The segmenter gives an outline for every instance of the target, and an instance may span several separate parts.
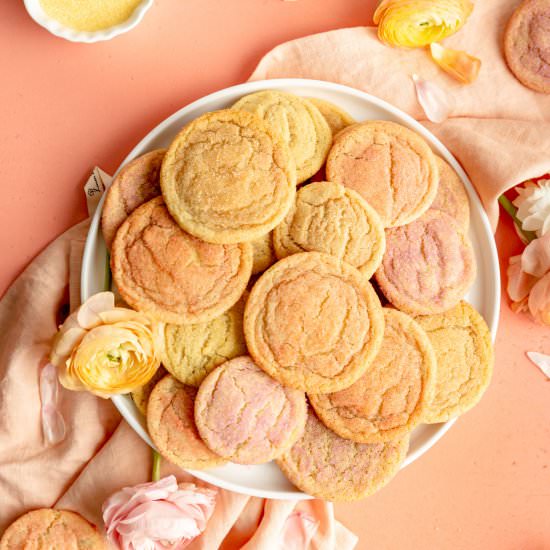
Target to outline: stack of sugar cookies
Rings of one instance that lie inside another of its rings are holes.
[[[415,132],[390,121],[355,122],[336,105],[277,91],[263,91],[241,98],[232,108],[202,115],[185,126],[166,150],[155,150],[132,161],[120,171],[106,197],[102,215],[103,234],[111,252],[112,277],[121,296],[132,307],[158,320],[163,326],[163,367],[147,386],[133,392],[134,401],[147,418],[149,433],[162,455],[175,464],[191,469],[210,468],[226,463],[255,464],[275,460],[294,485],[312,495],[330,500],[354,500],[370,495],[390,480],[406,456],[411,430],[420,423],[438,423],[457,416],[476,404],[490,381],[493,357],[489,331],[481,316],[462,299],[475,278],[475,258],[467,235],[470,204],[458,176]]]

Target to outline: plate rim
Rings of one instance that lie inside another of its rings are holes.
[[[224,88],[201,97],[179,109],[156,125],[137,143],[123,160],[113,175],[115,177],[123,166],[137,156],[144,144],[157,135],[161,134],[179,118],[211,101],[222,99],[226,96],[239,93],[246,94],[265,89],[280,88],[298,88],[302,86],[308,86],[323,90],[343,93],[367,102],[390,113],[400,119],[429,142],[436,145],[441,155],[459,175],[465,185],[470,200],[479,215],[484,231],[488,237],[489,261],[493,267],[494,277],[491,299],[493,306],[486,320],[494,344],[498,328],[501,292],[501,283],[498,254],[490,222],[476,190],[465,171],[445,145],[431,132],[418,121],[405,112],[382,99],[361,90],[342,84],[313,79],[291,78],[279,78],[247,82]],[[215,486],[243,494],[271,499],[304,500],[314,498],[300,491],[280,491],[253,489],[209,475],[207,471],[186,470],[194,476]],[[98,237],[101,213],[106,193],[104,193],[92,217],[85,244],[82,262],[81,281],[81,302],[88,298],[88,270],[84,268],[90,263]],[[454,418],[442,424],[436,433],[413,452],[406,457],[401,468],[409,465],[435,445],[449,430],[458,419]],[[122,396],[113,396],[111,400],[122,416],[146,443],[155,448],[149,436],[126,409]]]

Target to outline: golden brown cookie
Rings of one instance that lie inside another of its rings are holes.
[[[349,126],[355,123],[355,121],[348,113],[332,103],[328,101],[316,98],[310,98],[307,99],[317,107],[327,122],[331,130],[333,137],[344,128]]]
[[[308,394],[310,402],[318,416],[324,424],[343,438],[363,443],[377,443],[391,440],[405,435],[421,422],[427,406],[432,399],[434,382],[436,371],[436,361],[434,351],[424,330],[408,315],[393,309],[384,308],[385,321],[384,336],[381,349],[366,372],[351,386],[336,393],[324,394]]]
[[[195,403],[195,421],[200,435],[208,447],[221,456],[238,464],[258,464],[268,462],[279,456],[297,441],[304,431],[307,414],[306,398],[303,392],[285,387],[270,377],[256,365],[249,356],[242,356],[223,363],[206,377],[199,389]]]
[[[151,393],[156,384],[164,377],[167,375],[167,371],[161,365],[157,370],[155,374],[148,383],[143,386],[138,388],[131,392],[131,396],[134,403],[138,409],[144,416],[146,415],[148,400]]]
[[[352,126],[343,130],[337,137],[327,159],[326,171],[328,180],[342,184],[355,190],[377,211],[386,227],[394,227],[404,225],[416,219],[429,208],[435,197],[438,185],[438,172],[434,154],[422,137],[405,127],[395,123],[386,121],[367,121]]]
[[[363,374],[378,351],[382,341],[384,323],[383,312],[379,300],[370,283],[358,270],[329,255],[315,252],[307,252],[290,256],[276,263],[261,276],[252,289],[245,308],[244,327],[247,346],[255,362],[270,375],[284,385],[314,393],[328,393],[348,387]]]
[[[102,210],[101,221],[102,231],[106,245],[110,248],[118,229],[125,219],[139,206],[161,194],[160,185],[160,169],[166,150],[158,149],[137,157],[122,168],[114,179],[106,194]]]
[[[466,302],[462,301],[456,307],[442,314],[416,317],[417,321],[427,334],[435,351],[437,362],[437,371],[435,379],[435,394],[424,416],[424,422],[431,423],[444,422],[466,412],[479,402],[491,379],[493,367],[494,355],[490,332],[484,320],[476,310]]]
[[[327,253],[355,267],[369,279],[381,263],[385,248],[385,239],[384,228],[378,214],[358,193],[337,183],[325,182],[315,182],[298,189],[295,203],[281,224],[276,227],[273,233],[273,241],[277,257],[282,258],[299,252],[314,251]]]
[[[520,82],[529,88],[541,93],[550,94],[550,0],[524,0],[513,14],[507,25],[504,38],[504,51],[507,64],[512,72]]]
[[[194,405],[197,389],[182,384],[169,374],[157,384],[151,393],[147,409],[147,425],[150,436],[162,456],[174,464],[186,469],[206,469],[223,465],[226,461],[211,451],[204,443],[200,437],[195,424],[194,415]]]
[[[71,511],[52,509],[36,509],[21,516],[5,530],[0,541],[0,550],[36,550],[40,549],[49,550],[108,550],[105,540],[95,527],[78,514]]]
[[[245,111],[229,109],[205,114],[186,125],[173,141],[165,157],[161,171],[161,188],[168,209],[179,225],[190,234],[209,242],[227,244],[251,241],[261,237],[275,227],[283,218],[294,200],[296,181],[295,166],[289,150],[264,122],[254,115]]]
[[[315,497],[331,501],[353,501],[368,497],[386,485],[398,471],[407,454],[409,439],[408,435],[399,439],[381,443],[359,443],[342,438],[322,424],[310,409],[304,434],[285,454],[276,461],[287,478],[301,490]]]
[[[308,100],[286,92],[268,90],[254,93],[243,97],[233,105],[234,109],[247,111],[255,114],[263,120],[288,146],[295,161],[298,183],[305,181],[316,173],[325,162],[332,140],[331,130],[327,122],[319,110]]]
[[[381,290],[389,301],[397,308],[408,313],[424,315],[443,312],[453,307],[463,298],[475,279],[476,273],[476,264],[472,246],[468,238],[452,218],[441,211],[431,210],[417,220],[407,225],[386,230],[386,251],[381,265],[376,272],[376,280]]]
[[[252,274],[254,275],[264,271],[274,263],[275,263],[276,259],[272,238],[272,231],[262,237],[251,242],[253,249],[253,261]]]
[[[182,383],[193,386],[199,386],[205,377],[217,366],[230,359],[247,353],[243,330],[243,317],[245,300],[241,299],[232,308],[213,320],[203,323],[181,325],[165,324],[164,329],[164,352],[163,363],[168,371]]]
[[[250,277],[252,266],[252,246],[247,243],[224,245],[207,243],[187,233],[178,226],[168,212],[161,197],[157,197],[135,210],[120,227],[112,246],[111,265],[114,280],[122,297],[131,307],[148,313],[160,321],[178,324],[205,322],[215,318],[234,305],[243,293]]]
[[[451,166],[444,160],[436,155],[436,162],[438,166],[439,174],[439,182],[438,191],[434,200],[430,208],[444,212],[454,219],[463,232],[467,232],[469,227],[470,219],[470,209],[468,196],[461,179]]]

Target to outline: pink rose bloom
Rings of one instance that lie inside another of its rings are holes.
[[[156,482],[146,483],[132,487],[126,487],[114,494],[104,503],[102,512],[108,540],[123,550],[179,550],[185,548],[189,543],[203,532],[215,506],[216,491],[187,483],[178,486],[175,476],[171,475]]]

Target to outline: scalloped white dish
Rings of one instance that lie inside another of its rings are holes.
[[[349,112],[357,120],[375,119],[390,120],[405,125],[423,136],[435,152],[451,164],[463,181],[469,196],[471,209],[471,223],[469,235],[473,244],[478,267],[477,278],[466,298],[483,316],[487,322],[494,340],[497,329],[500,304],[500,278],[497,252],[487,216],[475,191],[466,174],[456,160],[440,141],[420,124],[405,113],[380,99],[346,86],[320,81],[300,79],[280,79],[246,83],[213,93],[186,106],[162,122],[140,141],[123,162],[121,166],[138,156],[153,149],[167,147],[182,126],[203,113],[231,106],[241,96],[263,89],[278,89],[309,97],[316,97],[330,101]],[[264,465],[246,466],[230,464],[220,468],[203,471],[191,471],[196,477],[220,487],[238,492],[260,497],[282,499],[300,499],[311,498],[292,485],[273,462]],[[103,289],[107,254],[100,228],[101,202],[92,220],[84,252],[81,282],[81,294],[82,300]],[[412,432],[409,452],[403,467],[417,459],[438,441],[451,427],[455,419],[445,423],[419,426]],[[113,397],[113,403],[132,427],[149,445],[153,445],[147,433],[144,419],[128,395]]]
[[[153,0],[143,0],[136,8],[127,20],[117,25],[101,30],[90,32],[76,30],[66,26],[61,23],[47,14],[42,7],[40,0],[24,0],[24,4],[27,11],[33,20],[38,24],[56,36],[74,42],[91,43],[109,40],[132,29],[140,23],[146,13],[153,4]]]

